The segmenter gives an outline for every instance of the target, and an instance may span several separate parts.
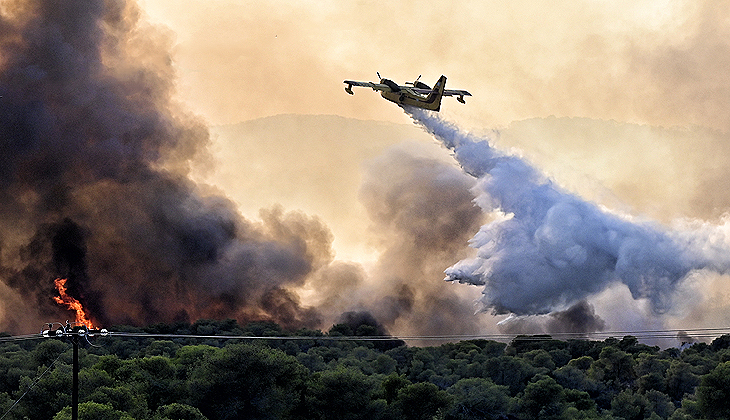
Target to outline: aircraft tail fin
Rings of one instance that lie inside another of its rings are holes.
[[[423,107],[430,110],[439,111],[442,97],[445,89],[446,82],[446,78],[443,74],[434,86],[429,94],[424,101],[427,106]]]

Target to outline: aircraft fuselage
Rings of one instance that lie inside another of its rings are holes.
[[[399,92],[389,92],[385,91],[381,92],[381,96],[387,100],[398,104],[414,106],[417,107],[436,111],[440,111],[440,97],[428,98],[415,93],[407,92],[404,89]]]
[[[391,89],[390,91],[381,91],[381,96],[387,100],[404,105],[408,105],[429,110],[439,111],[442,97],[445,88],[446,78],[443,75],[439,80],[429,94],[426,97],[415,92],[409,87],[399,86],[390,80],[382,79],[380,83],[388,85]]]

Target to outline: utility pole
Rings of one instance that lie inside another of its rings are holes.
[[[76,335],[71,337],[73,348],[72,390],[72,406],[71,404],[72,413],[71,420],[78,420],[78,391],[79,385],[78,380],[79,366],[78,353],[79,341],[79,337],[80,336]]]
[[[49,323],[47,330],[42,331],[43,337],[50,338],[70,338],[73,350],[72,367],[72,400],[71,404],[72,420],[78,420],[79,381],[78,375],[79,373],[79,342],[81,337],[84,337],[88,342],[88,338],[97,334],[104,336],[108,335],[107,329],[98,330],[94,329],[90,330],[86,327],[82,325],[72,327],[68,320],[65,325],[57,323],[62,326],[53,331],[53,323]]]

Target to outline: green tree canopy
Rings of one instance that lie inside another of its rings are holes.
[[[730,362],[725,362],[720,364],[709,373],[701,378],[701,383],[696,392],[698,405],[701,414],[706,417],[712,419],[726,419],[730,418]]]
[[[512,400],[508,394],[508,387],[494,384],[490,379],[482,378],[466,378],[458,381],[447,390],[453,397],[453,404],[450,410],[445,415],[445,420],[466,420],[489,419],[502,419],[506,417]]]
[[[307,370],[294,357],[289,356],[278,350],[250,344],[234,344],[221,349],[217,349],[192,370],[189,381],[190,400],[206,417],[224,420],[241,418],[254,419],[279,419],[293,410],[299,402]]]

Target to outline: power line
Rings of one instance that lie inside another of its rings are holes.
[[[21,341],[28,340],[32,340],[39,339],[43,338],[42,334],[38,333],[39,334],[30,334],[14,336],[8,336],[0,337],[0,343],[5,342]]]
[[[26,390],[12,405],[0,418],[1,420],[7,416],[12,410],[20,401],[40,380],[53,366],[64,353],[65,352],[61,352],[56,358],[46,369],[43,373],[36,378]]]
[[[622,338],[626,336],[631,336],[640,339],[652,339],[713,338],[730,333],[730,326],[720,328],[670,329],[638,330],[625,330],[589,332],[561,332],[462,334],[427,335],[389,336],[331,336],[327,335],[315,336],[286,335],[270,336],[230,335],[211,335],[160,333],[100,331],[92,330],[81,334],[89,337],[102,336],[126,338],[207,339],[232,340],[286,340],[297,341],[308,340],[331,341],[429,341],[474,340],[483,339],[499,341],[510,341],[516,338],[523,340],[568,339],[583,339],[604,340],[610,338]],[[42,333],[0,337],[0,343],[41,339],[48,337],[48,330]],[[57,335],[76,335],[76,332],[62,332]]]
[[[642,330],[634,331],[582,332],[562,332],[535,334],[502,333],[496,334],[480,334],[464,335],[460,334],[446,335],[379,336],[257,336],[235,335],[206,335],[162,333],[126,332],[109,332],[107,336],[114,337],[143,338],[179,338],[202,339],[241,340],[285,340],[356,341],[437,341],[486,339],[500,341],[510,341],[516,338],[527,340],[543,340],[548,338],[557,339],[590,339],[603,340],[611,338],[630,336],[640,339],[680,339],[679,334],[688,338],[711,338],[730,333],[730,327],[723,328],[673,329]]]

